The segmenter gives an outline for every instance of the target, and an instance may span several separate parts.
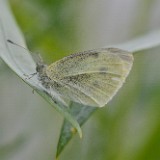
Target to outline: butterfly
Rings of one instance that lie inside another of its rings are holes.
[[[106,105],[113,97],[124,83],[132,67],[133,61],[133,56],[130,52],[115,48],[101,48],[103,49],[98,49],[81,52],[72,54],[57,61],[49,65],[39,62],[38,61],[36,69],[38,76],[39,80],[45,88],[49,89],[53,99],[57,100],[62,103],[66,106],[68,106],[70,100],[84,105],[98,107],[102,107]]]

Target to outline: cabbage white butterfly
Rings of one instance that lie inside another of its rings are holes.
[[[38,75],[39,79],[43,85],[47,88],[49,88],[51,92],[54,99],[57,99],[66,105],[69,100],[90,106],[101,107],[105,106],[112,98],[120,88],[124,82],[130,71],[133,63],[133,55],[130,53],[119,49],[113,48],[103,48],[105,49],[92,50],[78,53],[69,55],[70,56],[65,57],[58,61],[53,63],[48,66],[42,63],[38,63],[36,68]]]
[[[120,49],[114,48],[101,48],[103,49],[98,49],[81,52],[69,55],[70,56],[65,57],[60,60],[53,63],[49,65],[47,65],[42,62],[37,62],[36,73],[40,81],[45,88],[50,90],[53,99],[57,100],[67,106],[69,101],[72,101],[83,104],[88,106],[101,107],[105,106],[113,97],[117,92],[125,81],[125,80],[129,73],[132,67],[133,61],[133,57],[132,53]],[[7,41],[13,44],[17,44],[9,40]]]

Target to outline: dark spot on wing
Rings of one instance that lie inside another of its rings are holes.
[[[70,55],[64,58],[63,61],[64,62],[69,59],[71,59],[77,57],[80,59],[84,59],[91,56],[97,58],[98,58],[99,54],[100,53],[96,50],[87,50],[89,51],[80,52],[73,54]]]
[[[99,53],[98,52],[95,52],[88,54],[95,58],[98,58],[99,57]]]
[[[65,77],[62,79],[66,81],[67,84],[67,82],[71,82],[75,84],[78,83],[82,81],[87,81],[90,77],[90,75],[88,74],[77,74],[79,75],[69,76]]]

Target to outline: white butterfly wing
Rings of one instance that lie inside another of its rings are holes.
[[[133,63],[133,57],[131,53],[119,49],[113,48],[109,48],[107,49],[102,49],[83,52],[77,53],[78,54],[73,54],[58,61],[50,65],[46,68],[46,72],[47,76],[51,79],[52,83],[51,89],[55,95],[64,101],[67,99],[80,103],[91,106],[95,106],[100,107],[104,106],[108,101],[112,99],[112,98],[123,84],[126,78],[129,73]]]

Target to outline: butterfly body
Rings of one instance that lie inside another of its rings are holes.
[[[50,90],[51,94],[53,98],[58,100],[67,106],[68,101],[74,101],[85,105],[101,107],[108,103],[120,88],[124,82],[132,66],[133,61],[133,57],[131,53],[119,49],[113,48],[103,48],[105,49],[93,50],[72,54],[56,62],[55,62],[48,66],[41,63],[37,63],[36,69],[38,73],[39,80],[40,80],[43,86]]]

